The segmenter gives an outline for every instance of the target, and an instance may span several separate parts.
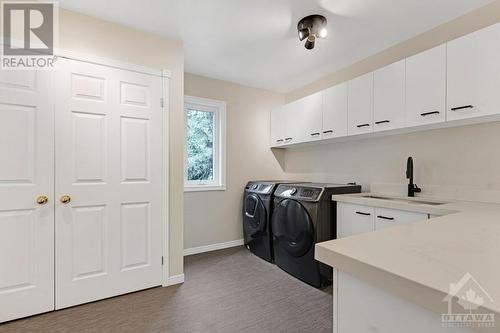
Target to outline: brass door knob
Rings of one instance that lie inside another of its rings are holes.
[[[47,196],[43,195],[41,196],[39,196],[36,200],[37,204],[42,205],[46,204],[48,201],[49,200]]]
[[[66,204],[70,202],[71,201],[71,197],[68,195],[63,195],[62,197],[61,195],[60,201],[61,203]]]

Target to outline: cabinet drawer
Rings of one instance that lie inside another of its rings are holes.
[[[363,233],[374,231],[374,220],[375,210],[373,207],[342,203],[338,205],[337,222],[337,238],[341,238]]]
[[[390,209],[382,208],[375,208],[375,230],[379,230],[407,223],[411,223],[416,222],[423,221],[428,219],[428,214]]]

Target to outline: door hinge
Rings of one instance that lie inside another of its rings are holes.
[[[163,108],[164,108],[164,98],[160,98],[160,107]]]
[[[162,255],[161,260],[161,264],[163,267],[164,263],[164,258]]]

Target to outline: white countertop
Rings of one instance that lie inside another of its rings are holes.
[[[484,310],[496,313],[497,323],[500,316],[500,205],[471,202],[451,202],[439,199],[418,197],[413,199],[403,198],[405,201],[366,198],[367,195],[377,195],[372,192],[352,195],[334,195],[333,201],[427,213],[438,215],[446,215],[430,219],[425,222],[419,222],[316,244],[315,259],[367,281],[427,308],[441,314],[446,307],[443,298],[448,294],[450,285],[459,281],[466,273],[470,273],[488,293],[494,301],[484,305]],[[442,205],[429,205],[406,201],[423,200],[448,202]]]

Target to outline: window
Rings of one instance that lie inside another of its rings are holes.
[[[226,109],[225,102],[189,96],[185,96],[185,104],[184,108],[185,114],[186,133],[185,150],[185,191],[194,191],[225,190],[225,115]]]

